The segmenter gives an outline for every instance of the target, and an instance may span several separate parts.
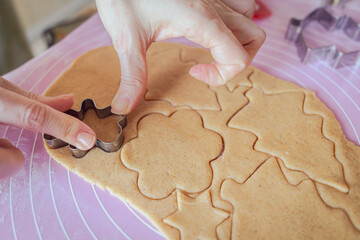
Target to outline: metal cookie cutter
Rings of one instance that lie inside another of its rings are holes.
[[[310,22],[317,21],[328,31],[341,30],[350,38],[356,41],[360,41],[360,25],[355,20],[348,16],[343,16],[339,18],[335,17],[324,8],[318,8],[312,12],[302,20],[291,18],[286,34],[286,39],[294,42],[297,48],[297,52],[300,58],[303,63],[309,63],[322,60],[328,61],[333,68],[338,68],[346,66],[354,66],[359,67],[360,63],[360,50],[344,52],[338,50],[335,45],[327,46],[323,46],[312,49],[308,47],[302,33],[304,28],[309,25]]]
[[[337,6],[343,8],[344,8],[345,4],[351,0],[322,0],[322,6]]]
[[[90,109],[93,109],[99,118],[105,118],[115,114],[111,113],[111,108],[110,106],[101,109],[97,108],[95,103],[93,99],[86,99],[82,102],[80,111],[76,111],[71,109],[66,112],[65,113],[77,118],[82,121],[85,117],[85,113]],[[127,123],[126,115],[122,115],[121,119],[119,120],[117,124],[119,128],[119,134],[114,142],[105,142],[99,139],[96,140],[95,146],[100,148],[106,152],[115,152],[120,148],[124,141],[123,130]],[[54,149],[63,147],[69,144],[59,139],[47,134],[44,134],[44,138],[50,148]],[[77,158],[80,158],[86,155],[89,150],[81,150],[72,145],[68,145],[71,151],[73,156]]]

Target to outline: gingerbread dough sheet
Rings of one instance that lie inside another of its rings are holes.
[[[356,239],[360,239],[360,149],[346,139],[333,113],[310,91],[268,75],[253,67],[249,67],[235,78],[223,86],[211,87],[191,77],[187,72],[195,63],[212,63],[211,55],[207,50],[168,43],[157,43],[152,45],[147,54],[149,76],[147,90],[143,100],[135,110],[127,115],[128,123],[124,130],[125,143],[118,152],[107,153],[95,147],[83,158],[75,159],[68,148],[51,149],[45,144],[48,153],[58,162],[90,183],[94,183],[139,210],[169,239]],[[99,107],[109,106],[119,86],[121,75],[119,61],[112,47],[102,47],[80,56],[66,72],[50,86],[45,95],[51,96],[74,92],[75,100],[73,108],[79,110],[82,99],[93,98]],[[87,112],[84,121],[94,128],[99,138],[110,140],[118,136],[117,117],[98,119],[93,112]]]

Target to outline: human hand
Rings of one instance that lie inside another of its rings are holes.
[[[197,64],[191,68],[190,74],[194,77],[211,85],[223,84],[233,78],[244,69],[250,63],[265,39],[265,33],[250,20],[255,10],[255,4],[253,0],[161,0],[96,0],[98,11],[104,25],[111,37],[115,48],[119,56],[122,70],[121,83],[118,91],[112,102],[112,112],[120,114],[126,114],[134,109],[141,100],[146,90],[147,75],[146,58],[146,52],[152,42],[170,38],[183,36],[192,41],[210,49],[212,55],[215,60],[214,64]]]
[[[72,95],[65,95],[54,97],[50,97],[40,96],[20,88],[1,77],[0,78],[0,123],[11,125],[38,132],[46,133],[61,139],[68,143],[73,145],[80,149],[85,150],[89,149],[95,144],[96,140],[95,132],[83,122],[62,112],[71,108],[74,100]],[[13,174],[22,166],[25,161],[24,157],[20,151],[7,140],[0,138],[0,180]]]

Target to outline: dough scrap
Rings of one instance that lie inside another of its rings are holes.
[[[232,221],[231,217],[227,219],[218,226],[216,230],[217,232],[218,239],[223,240],[231,239],[231,227]]]
[[[207,194],[211,195],[212,208],[226,211],[230,216],[218,225],[207,227],[205,232],[215,233],[218,239],[229,239],[235,227],[234,222],[236,213],[241,210],[251,215],[250,208],[245,207],[241,209],[223,198],[219,189],[228,181],[236,181],[235,186],[245,187],[255,177],[264,175],[262,170],[272,156],[272,152],[264,152],[257,147],[260,137],[256,132],[241,128],[229,127],[229,122],[236,113],[240,113],[253,104],[252,99],[245,97],[256,88],[268,95],[304,95],[302,114],[308,117],[322,118],[322,125],[318,127],[317,131],[321,130],[326,142],[333,142],[333,148],[329,150],[342,165],[343,169],[342,177],[349,189],[348,193],[344,193],[333,187],[318,183],[317,179],[309,178],[307,167],[301,171],[294,171],[284,166],[271,167],[262,181],[273,190],[278,200],[270,201],[272,194],[261,199],[263,204],[282,207],[291,205],[281,205],[287,193],[273,188],[271,184],[281,176],[281,181],[277,181],[277,185],[282,185],[281,189],[293,189],[292,194],[299,190],[304,195],[298,194],[299,199],[307,197],[306,201],[313,203],[323,212],[325,206],[327,210],[322,216],[335,221],[324,220],[327,225],[330,221],[334,226],[331,231],[338,228],[348,234],[349,238],[360,232],[355,230],[360,228],[359,199],[360,189],[358,183],[360,168],[360,148],[347,140],[342,132],[340,125],[331,111],[310,91],[268,75],[253,67],[248,68],[233,80],[220,87],[210,87],[190,77],[187,72],[191,66],[197,63],[209,63],[213,61],[207,50],[168,43],[154,43],[148,51],[147,56],[150,74],[147,95],[136,109],[127,115],[128,123],[124,131],[125,145],[138,139],[138,125],[148,116],[162,116],[167,119],[179,112],[199,114],[204,122],[195,129],[204,129],[222,137],[225,146],[220,157],[210,163],[212,174],[211,186],[202,192],[191,193],[178,189],[165,198],[151,199],[139,190],[139,172],[124,165],[123,152],[125,147],[114,153],[107,153],[94,147],[84,158],[75,159],[68,148],[51,149],[45,144],[46,149],[53,158],[65,167],[90,182],[95,184],[121,199],[129,203],[144,215],[169,239],[180,239],[180,230],[165,223],[164,220],[176,212],[178,208],[177,194],[181,193],[194,200]],[[73,92],[75,96],[75,103],[73,108],[78,110],[83,99],[93,97],[100,108],[110,105],[119,85],[121,75],[118,57],[112,47],[103,47],[89,52],[79,57],[67,71],[44,93],[51,96]],[[99,125],[98,134],[114,134],[117,121],[104,123],[89,115],[89,121]],[[156,93],[167,79],[171,79],[171,94]],[[262,221],[257,227],[258,234],[264,234],[266,229],[272,226],[273,221]],[[304,214],[298,213],[298,224],[308,224]],[[304,235],[315,238],[312,234],[313,228],[303,228]],[[284,236],[290,233],[285,229],[291,229],[292,225],[290,221],[284,223]],[[271,232],[266,235],[266,239],[276,239],[276,234],[281,232],[280,227],[275,234]],[[194,222],[194,229],[206,226],[201,222]],[[330,161],[328,168],[337,169],[336,162]],[[265,216],[269,212],[263,211],[252,216]],[[252,191],[261,197],[262,192],[255,192],[258,186],[254,186]],[[293,107],[298,109],[301,114],[299,104],[294,102]],[[344,213],[351,218],[342,222]],[[183,97],[178,94],[185,90],[189,91]],[[247,197],[247,204],[253,204],[252,198]],[[305,211],[313,211],[312,207],[304,207]],[[184,86],[184,80],[192,87]],[[200,179],[196,178],[188,180],[196,182]],[[178,74],[178,78],[172,77],[171,74]],[[155,98],[148,98],[156,92]],[[279,157],[277,161],[285,161]],[[318,192],[314,191],[314,183]],[[181,146],[180,140],[176,146]],[[329,207],[340,208],[335,210]],[[280,111],[279,115],[285,115]],[[323,201],[319,201],[320,195]],[[273,212],[274,216],[279,213]]]
[[[221,196],[232,203],[234,207],[232,231],[232,239],[276,239],[359,239],[360,233],[354,229],[346,214],[341,210],[328,208],[319,197],[313,182],[309,180],[305,180],[297,186],[293,186],[286,181],[275,158],[271,158],[264,163],[244,184],[239,184],[232,180],[225,180],[221,189]]]
[[[352,155],[353,158],[345,158],[344,163],[345,174],[347,182],[350,187],[349,193],[345,194],[337,191],[325,185],[317,183],[316,186],[322,199],[330,206],[334,208],[340,208],[346,210],[349,216],[356,228],[360,231],[360,168],[360,164],[359,157],[360,153],[359,149],[352,148],[354,147],[349,145],[349,149],[351,149],[355,152],[347,151],[347,155]]]
[[[57,81],[54,81],[52,85],[46,90],[45,95],[50,96],[55,96],[67,93],[72,93],[74,96],[74,104],[72,109],[76,110],[80,110],[82,101],[86,98],[92,98],[95,102],[98,108],[104,108],[111,104],[112,98],[116,93],[120,83],[121,73],[119,66],[120,65],[118,57],[116,53],[112,47],[103,47],[92,50],[77,58],[71,66],[70,69],[63,73]],[[100,90],[104,93],[99,94]]]
[[[251,87],[252,85],[249,79],[248,80],[249,76],[255,71],[250,67],[248,67],[240,74],[233,79],[229,81],[225,84],[228,89],[230,92],[234,92],[238,87]]]
[[[188,193],[194,193],[203,191],[211,185],[212,179],[212,171],[210,166],[210,162],[217,158],[221,152],[223,148],[222,140],[221,136],[214,132],[203,128],[202,120],[199,114],[190,110],[180,110],[169,117],[159,114],[151,114],[140,120],[138,127],[138,137],[125,144],[121,153],[121,158],[125,166],[139,172],[139,176],[138,185],[142,193],[149,198],[158,199],[166,197],[178,188]]]
[[[288,169],[285,165],[282,160],[278,159],[278,162],[283,173],[285,177],[289,183],[296,186],[296,185],[300,184],[303,180],[310,179],[304,172],[292,170]]]
[[[152,55],[151,61],[148,61],[148,79],[147,87],[148,91],[145,95],[145,100],[159,100],[159,99],[168,101],[175,106],[190,106],[195,109],[199,110],[204,109],[215,110],[219,110],[219,108],[214,92],[212,92],[206,84],[193,78],[189,73],[190,68],[195,64],[193,63],[184,63],[180,61],[180,50],[177,48],[169,50]],[[170,61],[176,64],[169,64]],[[181,78],[181,82],[177,80]]]
[[[238,129],[230,128],[227,125],[228,120],[233,116],[233,114],[246,105],[248,101],[244,94],[249,88],[246,86],[239,86],[231,92],[231,89],[225,86],[221,86],[213,89],[217,94],[218,100],[221,107],[222,111],[199,111],[203,117],[205,127],[219,133],[223,137],[225,148],[221,157],[215,161],[211,162],[214,175],[212,184],[210,189],[212,193],[214,206],[231,211],[232,207],[225,201],[220,198],[220,187],[224,179],[231,178],[239,182],[243,182],[254,172],[256,168],[264,162],[269,156],[268,154],[256,151],[252,148],[257,139],[256,135],[249,132]],[[253,70],[250,67],[249,70],[242,73],[237,77],[240,79],[250,74]]]
[[[214,240],[218,239],[216,232],[216,227],[224,221],[229,215],[228,213],[222,210],[213,207],[211,201],[211,196],[209,191],[206,191],[201,194],[195,198],[188,197],[180,192],[177,193],[178,208],[176,212],[164,219],[164,222],[179,229],[181,233],[181,239],[195,239]],[[199,222],[201,224],[199,227]]]

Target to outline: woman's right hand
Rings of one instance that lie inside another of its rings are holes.
[[[190,40],[210,49],[212,55],[215,60],[214,64],[197,64],[191,68],[190,74],[194,77],[211,85],[225,84],[248,66],[265,39],[265,33],[250,20],[255,10],[255,4],[253,0],[132,0],[96,0],[98,11],[101,19],[112,40],[120,60],[122,73],[120,86],[117,93],[112,102],[112,112],[120,114],[126,114],[133,110],[143,97],[146,89],[147,76],[146,52],[152,42],[177,37],[184,36]]]

